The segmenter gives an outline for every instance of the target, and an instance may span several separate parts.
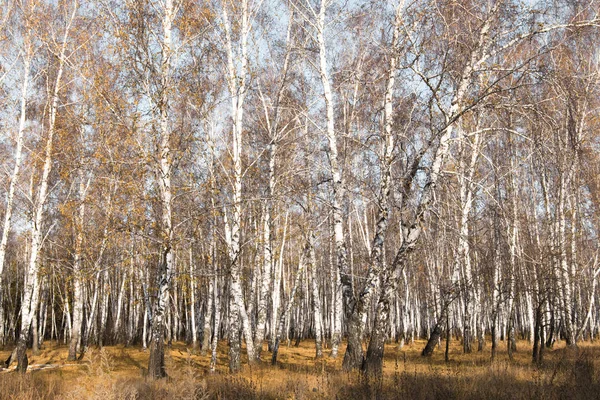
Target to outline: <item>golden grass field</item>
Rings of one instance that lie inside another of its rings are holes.
[[[491,362],[489,345],[482,351],[464,355],[460,344],[457,340],[451,344],[449,362],[444,361],[443,347],[438,349],[431,358],[421,358],[420,353],[425,341],[417,341],[401,348],[389,343],[386,352],[383,378],[374,380],[355,373],[344,373],[341,369],[343,347],[338,358],[314,360],[314,341],[303,341],[299,347],[281,346],[277,367],[267,362],[250,366],[246,364],[239,375],[230,375],[227,371],[227,349],[225,341],[220,347],[218,372],[210,374],[208,370],[210,357],[193,354],[190,348],[183,343],[177,343],[167,350],[166,358],[168,378],[160,381],[150,381],[143,376],[148,359],[148,352],[136,347],[108,346],[100,350],[91,347],[82,361],[67,362],[67,346],[47,342],[38,356],[29,356],[30,371],[23,377],[10,370],[0,371],[0,399],[214,399],[356,399],[575,399],[600,398],[600,344],[581,343],[577,349],[565,349],[561,342],[545,353],[545,360],[542,366],[532,365],[530,343],[520,341],[512,362],[508,360],[506,345],[503,341],[496,361]],[[4,360],[8,357],[10,349],[6,348],[0,355]]]

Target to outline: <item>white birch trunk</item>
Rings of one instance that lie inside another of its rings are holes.
[[[161,224],[162,222],[161,233],[162,246],[157,277],[158,292],[153,314],[148,375],[152,378],[161,378],[166,376],[164,361],[164,341],[165,315],[169,307],[171,278],[173,274],[174,264],[172,244],[173,240],[172,213],[172,193],[171,180],[173,172],[173,157],[171,147],[171,131],[169,125],[170,102],[173,92],[171,74],[172,76],[172,60],[174,53],[172,46],[172,31],[176,10],[172,0],[165,0],[163,4],[162,27],[160,78],[160,98],[158,106],[159,114],[159,132],[160,136],[158,153],[159,163],[157,176],[162,207]]]
[[[493,260],[493,279],[492,283],[493,287],[492,300],[491,327],[492,344],[491,355],[492,360],[495,359],[497,350],[499,335],[499,316],[501,296],[500,278],[501,270],[501,263],[499,237],[499,228],[496,227],[495,237],[495,246]],[[497,220],[500,217],[496,216]]]
[[[197,339],[196,310],[196,299],[195,295],[196,289],[196,284],[195,269],[193,259],[193,249],[190,243],[189,254],[189,264],[190,288],[189,312],[190,318],[190,323],[192,346],[193,351],[196,351],[198,346]],[[210,336],[210,320],[212,304],[212,279],[209,284],[208,303],[206,313],[204,319],[203,342],[209,343],[205,337]],[[206,353],[206,348],[203,343],[202,351]]]
[[[272,213],[276,182],[275,169],[276,164],[277,144],[279,134],[280,106],[285,91],[289,65],[289,59],[291,52],[291,29],[293,25],[293,12],[290,12],[286,41],[287,49],[281,72],[281,80],[275,101],[272,118],[265,100],[261,92],[261,99],[264,109],[268,132],[270,137],[269,152],[269,175],[268,190],[263,220],[263,267],[261,284],[259,296],[257,322],[255,338],[256,353],[256,357],[260,359],[265,334],[265,330],[267,319],[268,295],[271,289],[273,263],[271,226],[272,222]]]
[[[460,76],[457,87],[452,98],[451,105],[446,115],[446,127],[440,132],[439,141],[433,157],[427,182],[423,188],[415,216],[410,223],[403,227],[405,242],[398,253],[396,257],[415,245],[421,233],[420,223],[433,197],[433,192],[441,175],[444,162],[449,153],[450,140],[457,122],[464,111],[464,102],[473,79],[472,75],[490,56],[490,30],[492,26],[493,16],[497,11],[500,3],[495,3],[481,28],[476,46],[471,55]],[[440,339],[431,335],[422,355],[427,356],[431,355],[433,348],[432,343]],[[447,323],[438,320],[437,325]],[[446,318],[444,314],[442,319]]]
[[[3,273],[9,234],[11,229],[13,205],[14,201],[14,195],[20,174],[20,170],[22,162],[22,151],[24,139],[24,134],[27,117],[27,107],[28,101],[27,93],[28,89],[31,59],[31,51],[27,47],[26,53],[23,59],[23,74],[21,88],[20,113],[15,152],[14,167],[10,179],[9,187],[6,196],[6,201],[3,230],[0,245],[0,291],[2,286],[1,278]]]
[[[570,271],[567,256],[567,245],[565,203],[567,179],[563,176],[561,176],[559,191],[559,199],[557,207],[558,229],[557,233],[559,256],[559,278],[561,289],[562,312],[565,326],[566,339],[567,345],[572,346],[576,344],[575,331],[573,327],[572,314],[572,295]]]
[[[258,304],[258,314],[255,341],[257,358],[258,356],[259,358],[262,351],[262,347],[265,335],[265,330],[267,319],[267,312],[269,296],[271,289],[273,261],[271,243],[271,232],[270,227],[271,223],[269,206],[265,207],[263,222],[263,267],[259,301]],[[271,175],[274,181],[274,174]],[[271,161],[273,161],[273,155]]]
[[[27,368],[26,343],[29,335],[29,330],[37,309],[40,288],[38,276],[39,266],[39,258],[44,236],[45,208],[48,195],[48,182],[52,166],[52,158],[56,120],[58,109],[59,96],[66,57],[67,40],[69,35],[71,26],[75,18],[78,7],[78,2],[74,0],[72,14],[67,22],[58,58],[58,65],[49,108],[49,117],[43,168],[33,212],[32,242],[29,262],[21,307],[21,323],[17,346],[18,370],[24,373]]]
[[[370,260],[367,281],[359,297],[355,302],[353,311],[349,320],[348,337],[348,346],[344,357],[343,366],[345,370],[355,369],[361,367],[363,363],[362,339],[366,324],[366,317],[373,298],[378,295],[382,279],[382,271],[384,267],[384,246],[389,220],[389,200],[391,188],[391,171],[393,159],[394,143],[393,127],[395,114],[393,107],[393,101],[397,63],[396,49],[399,39],[404,4],[404,0],[397,5],[387,75],[386,89],[384,96],[383,107],[384,111],[383,122],[381,160],[381,172],[380,191],[378,199],[378,210],[376,230],[370,250]],[[383,355],[383,348],[379,349]]]
[[[231,220],[229,231],[228,251],[231,264],[230,271],[231,280],[230,285],[231,302],[234,306],[230,311],[229,331],[230,335],[230,371],[235,372],[240,369],[240,354],[239,341],[235,338],[241,327],[245,336],[248,359],[252,362],[256,359],[252,333],[242,291],[241,279],[240,254],[242,198],[242,163],[241,156],[242,144],[244,103],[247,89],[247,81],[249,73],[248,58],[248,40],[251,27],[249,4],[248,0],[242,0],[240,6],[241,11],[240,22],[240,42],[239,46],[240,54],[240,73],[236,67],[233,47],[232,30],[227,8],[224,4],[222,10],[224,27],[226,39],[227,67],[226,79],[231,97],[231,116],[233,124],[232,145],[233,171],[233,202]]]
[[[108,316],[108,308],[110,287],[110,283],[108,271],[109,270],[105,269],[103,275],[102,284],[103,288],[102,293],[102,298],[100,308],[100,327],[98,335],[99,346],[102,347],[104,341],[105,335]]]
[[[275,330],[275,342],[273,348],[271,363],[275,366],[276,362],[278,353],[279,345],[283,332],[285,326],[294,302],[297,291],[300,286],[300,282],[302,277],[305,265],[304,259],[305,255],[304,252],[300,256],[298,268],[295,280],[289,298],[288,303],[282,313],[280,317],[278,326]]]
[[[10,177],[9,187],[6,196],[6,200],[4,220],[2,235],[0,242],[0,343],[4,343],[4,306],[2,289],[3,285],[2,279],[9,235],[11,230],[12,215],[14,204],[14,196],[20,175],[20,170],[22,162],[22,151],[24,139],[24,134],[27,117],[27,110],[28,98],[27,94],[29,82],[30,66],[32,56],[28,36],[25,39],[25,54],[23,58],[23,74],[21,88],[19,127],[18,127],[13,171]]]
[[[219,281],[218,277],[215,272],[213,277],[214,291],[214,317],[213,334],[211,344],[211,351],[210,372],[216,372],[217,356],[217,348],[218,344],[219,332],[221,313],[221,293],[219,293]]]
[[[473,200],[473,181],[477,160],[478,160],[481,135],[477,125],[472,144],[469,140],[470,147],[465,145],[464,141],[468,141],[467,135],[462,135],[464,153],[471,147],[471,154],[468,165],[465,161],[465,156],[460,156],[458,178],[460,189],[460,195],[461,211],[456,263],[454,268],[457,272],[462,265],[464,280],[463,288],[464,302],[463,337],[463,351],[469,354],[472,350],[472,343],[474,336],[474,313],[478,306],[477,302],[478,298],[476,284],[473,278],[472,272],[469,240],[469,216],[472,208]]]
[[[352,287],[352,278],[349,270],[347,252],[344,235],[342,203],[344,198],[344,189],[341,169],[338,158],[338,138],[335,130],[334,103],[326,49],[325,34],[325,20],[327,0],[321,0],[319,11],[316,21],[317,35],[317,44],[319,51],[319,72],[323,89],[323,95],[326,111],[326,134],[328,142],[328,157],[332,179],[333,197],[332,208],[334,237],[338,270],[340,275],[341,286],[340,290],[343,294],[343,307],[334,311],[350,314],[350,304],[353,292]],[[341,327],[334,326],[332,337],[332,348],[331,357],[337,357],[338,347],[341,341]],[[340,320],[342,316],[336,318]]]
[[[112,201],[113,191],[110,191],[107,202],[107,218],[102,235],[102,239],[97,257],[94,262],[93,270],[95,273],[94,292],[90,312],[87,317],[87,322],[84,336],[82,344],[82,355],[86,350],[90,335],[96,320],[96,314],[98,298],[102,296],[103,307],[105,304],[104,297],[104,291],[101,291],[102,286],[101,282],[101,267],[104,254],[107,246],[108,236],[108,230],[112,214]],[[116,186],[115,184],[114,190],[116,190]],[[99,336],[99,329],[97,333]]]
[[[316,259],[314,247],[314,243],[315,237],[312,231],[309,236],[309,244],[308,259],[310,278],[310,282],[312,294],[312,306],[314,322],[315,335],[316,357],[318,359],[323,357],[323,332],[322,319],[321,300],[319,292]]]
[[[277,329],[279,308],[281,299],[281,286],[283,263],[284,251],[287,233],[288,221],[288,214],[286,213],[284,224],[283,236],[278,260],[274,262],[272,301],[272,309],[270,325],[270,348],[272,349],[275,343],[276,329]]]
[[[118,341],[121,336],[121,324],[122,318],[121,318],[123,306],[125,290],[125,286],[127,278],[126,277],[126,273],[123,272],[121,277],[121,281],[119,286],[119,290],[117,298],[116,311],[116,315],[113,327],[113,335],[114,339]],[[117,277],[119,276],[118,272],[122,272],[120,270],[117,270]]]
[[[77,357],[77,353],[81,338],[81,331],[83,323],[83,306],[84,301],[83,294],[82,257],[85,214],[85,206],[86,194],[91,178],[85,184],[83,170],[79,169],[79,199],[78,212],[75,218],[77,234],[76,235],[73,268],[73,328],[69,348],[68,360],[75,360]]]

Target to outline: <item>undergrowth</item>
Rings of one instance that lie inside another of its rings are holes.
[[[221,371],[210,375],[192,352],[178,351],[166,356],[168,378],[154,381],[143,376],[143,371],[123,368],[123,358],[131,357],[124,348],[119,352],[104,350],[92,350],[78,369],[69,370],[37,371],[21,376],[12,372],[0,373],[0,399],[92,399],[105,400],[154,399],[158,400],[193,399],[366,399],[551,399],[590,399],[600,397],[600,378],[597,361],[600,349],[589,347],[576,350],[561,349],[539,366],[522,362],[478,360],[458,357],[448,363],[413,358],[408,360],[406,354],[398,353],[386,361],[386,372],[383,377],[374,378],[355,373],[344,373],[330,360],[324,359],[300,366],[289,363],[272,367],[268,363],[252,366],[236,376]]]

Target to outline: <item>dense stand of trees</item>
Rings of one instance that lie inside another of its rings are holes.
[[[598,5],[594,1],[442,0],[339,1],[335,0],[89,0],[9,0],[0,7],[0,109],[3,215],[0,249],[0,344],[16,349],[7,364],[16,359],[19,370],[26,371],[28,347],[34,352],[47,340],[68,343],[70,360],[80,358],[88,346],[122,343],[150,348],[149,376],[164,377],[164,344],[183,340],[217,364],[217,341],[228,339],[230,371],[241,369],[242,341],[250,363],[269,357],[275,364],[279,344],[315,340],[315,356],[343,357],[344,369],[381,373],[385,341],[407,342],[428,338],[422,355],[429,356],[444,337],[460,337],[465,352],[485,351],[493,358],[502,341],[512,356],[517,338],[530,340],[534,362],[543,361],[544,349],[563,339],[570,346],[596,337],[600,329],[598,234],[600,227],[600,69]],[[339,354],[342,339],[349,343],[344,354]]]

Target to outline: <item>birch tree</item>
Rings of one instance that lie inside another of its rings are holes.
[[[159,164],[157,174],[162,205],[161,228],[161,237],[162,241],[157,278],[158,293],[153,312],[152,327],[148,373],[151,378],[161,378],[166,376],[164,362],[164,335],[166,310],[169,306],[171,278],[174,272],[173,248],[172,193],[173,157],[171,146],[170,103],[173,94],[172,79],[172,64],[175,53],[172,40],[173,22],[178,10],[178,5],[171,0],[165,0],[161,11],[162,31],[159,77],[159,96],[157,100],[159,127],[158,152]]]
[[[60,44],[56,54],[58,61],[57,69],[49,98],[49,115],[47,125],[47,132],[44,153],[44,161],[35,202],[33,206],[33,216],[32,239],[28,268],[26,276],[21,311],[22,316],[19,336],[16,349],[16,355],[18,364],[17,369],[24,374],[27,369],[28,361],[26,353],[26,346],[32,321],[35,316],[38,306],[40,286],[39,275],[39,260],[45,234],[45,207],[48,196],[49,177],[52,167],[56,121],[59,105],[59,95],[62,84],[62,78],[66,62],[68,41],[72,25],[76,17],[79,4],[74,0],[67,9],[62,10],[66,17],[62,36],[56,41]]]
[[[248,48],[253,19],[259,9],[261,2],[257,2],[250,4],[250,0],[243,0],[238,7],[232,7],[224,1],[221,5],[222,21],[225,36],[226,60],[225,76],[231,102],[232,140],[231,154],[233,166],[231,179],[232,193],[232,204],[231,211],[224,210],[226,215],[230,212],[230,218],[225,219],[226,240],[230,262],[230,289],[229,338],[229,367],[231,372],[237,372],[240,368],[240,339],[239,332],[243,329],[249,361],[256,359],[254,341],[243,295],[241,281],[240,255],[241,247],[242,197],[242,176],[243,172],[242,159],[244,111],[244,104],[248,89],[248,84],[250,69]],[[233,25],[230,15],[230,7],[234,10],[238,23],[236,25],[237,37],[234,37]]]
[[[389,200],[391,191],[392,165],[394,160],[395,140],[393,129],[395,116],[394,107],[394,95],[398,61],[398,55],[397,50],[399,46],[405,2],[401,0],[395,7],[395,16],[392,28],[392,37],[389,49],[385,91],[383,95],[383,127],[381,137],[380,165],[381,175],[377,208],[377,223],[374,237],[370,250],[370,259],[367,283],[356,300],[349,323],[349,329],[348,344],[343,363],[345,369],[359,368],[363,362],[362,338],[366,323],[366,311],[370,307],[372,299],[377,296],[381,287],[384,264],[384,248],[390,215]]]
[[[278,143],[286,126],[282,121],[282,107],[287,88],[290,63],[291,51],[293,44],[292,29],[294,22],[293,10],[289,15],[286,39],[286,48],[276,89],[274,99],[267,99],[261,92],[259,93],[264,112],[269,144],[268,183],[266,198],[263,214],[263,266],[257,314],[256,332],[254,338],[256,349],[256,357],[259,358],[262,350],[262,345],[265,335],[265,328],[267,320],[268,300],[271,289],[271,280],[273,272],[272,224],[272,217],[277,180],[276,169]],[[273,310],[274,315],[277,310]]]
[[[7,248],[9,236],[11,229],[15,195],[21,172],[21,167],[23,159],[23,148],[25,131],[27,119],[28,93],[31,65],[33,57],[33,44],[30,35],[29,26],[30,12],[28,6],[23,7],[23,45],[20,56],[23,64],[22,78],[20,96],[20,111],[18,128],[17,132],[13,167],[6,196],[3,228],[0,243],[0,342],[4,342],[4,311],[2,299],[2,276],[4,269]]]

